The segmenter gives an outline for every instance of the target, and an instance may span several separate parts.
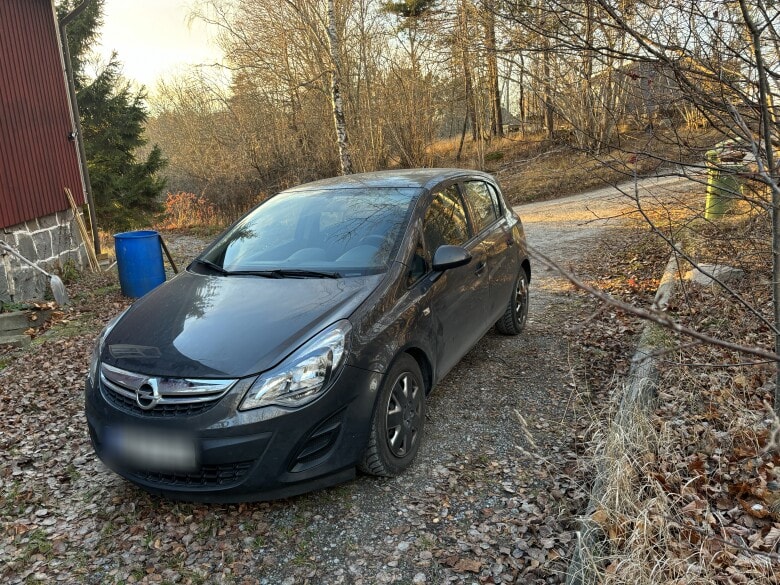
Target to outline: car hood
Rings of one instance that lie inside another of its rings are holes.
[[[339,319],[348,318],[384,278],[383,274],[339,279],[291,278],[278,279],[253,276],[210,276],[185,272],[150,293],[132,305],[110,332],[105,341],[101,360],[111,365],[151,376],[205,378],[236,378],[256,374],[271,368],[318,332]]]

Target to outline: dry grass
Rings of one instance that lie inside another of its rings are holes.
[[[778,421],[771,411],[773,366],[719,348],[687,343],[666,333],[675,346],[657,355],[660,376],[656,409],[632,412],[632,425],[596,426],[592,448],[598,500],[592,502],[586,520],[602,538],[586,560],[595,580],[606,585],[746,583],[771,584],[780,582],[780,453]],[[697,261],[728,263],[746,270],[743,278],[729,285],[761,313],[771,313],[770,236],[766,215],[742,201],[732,216],[710,223],[685,211],[669,212],[671,228],[685,234],[686,248]],[[772,347],[772,333],[725,289],[680,284],[668,310],[684,324],[714,336],[749,345]],[[622,392],[611,400],[613,416]]]
[[[716,506],[701,497],[696,478],[689,477],[687,464],[697,443],[681,437],[682,425],[651,413],[636,411],[632,414],[633,425],[611,425],[606,433],[596,437],[597,451],[595,461],[598,474],[596,480],[601,496],[591,507],[592,511],[584,520],[596,531],[598,546],[591,547],[583,560],[592,578],[601,585],[706,585],[714,583],[777,583],[780,575],[778,560],[766,556],[776,549],[779,531],[764,524],[752,531],[739,524],[740,533],[752,533],[742,540],[733,536],[724,525],[720,532],[713,527],[723,519],[723,512]],[[743,436],[746,421],[730,421],[722,432],[726,436]],[[670,468],[680,476],[676,489],[670,489],[668,474]],[[690,394],[687,399],[695,401],[700,399]]]
[[[615,145],[596,154],[578,148],[563,140],[559,143],[548,140],[543,134],[521,136],[516,134],[482,143],[475,143],[467,138],[460,159],[456,158],[460,138],[439,141],[428,149],[436,166],[457,166],[481,169],[495,174],[501,182],[506,195],[513,204],[550,199],[618,183],[654,172],[660,167],[681,162],[698,162],[704,160],[704,152],[723,137],[711,130],[687,130],[661,129],[651,134],[632,132],[625,128]]]
[[[115,257],[115,253],[114,234],[103,230],[98,230],[98,237],[100,245],[101,254],[106,254],[112,257]]]

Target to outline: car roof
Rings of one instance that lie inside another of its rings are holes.
[[[494,182],[492,175],[469,169],[447,168],[417,168],[415,169],[400,169],[379,171],[339,176],[303,184],[289,189],[284,192],[305,191],[315,189],[320,190],[362,188],[407,188],[428,189],[441,182],[466,176],[481,178]]]

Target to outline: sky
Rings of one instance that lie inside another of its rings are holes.
[[[146,86],[149,91],[153,92],[159,77],[170,75],[190,64],[212,63],[220,59],[221,52],[214,41],[215,32],[199,20],[188,25],[187,20],[192,0],[105,0],[104,25],[102,29],[101,46],[98,51],[106,61],[112,51],[116,51],[125,77]]]

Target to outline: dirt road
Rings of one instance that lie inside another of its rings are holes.
[[[405,475],[389,480],[362,477],[335,488],[282,501],[242,505],[180,504],[151,497],[106,470],[91,452],[83,418],[83,380],[92,343],[99,325],[84,305],[78,326],[69,334],[56,334],[22,354],[13,354],[0,372],[0,403],[6,419],[0,430],[0,519],[4,535],[0,543],[0,582],[128,583],[133,582],[294,584],[301,583],[559,583],[574,539],[572,520],[584,501],[585,489],[574,446],[588,413],[576,405],[566,330],[583,318],[581,304],[566,282],[537,267],[533,273],[530,317],[525,333],[515,338],[489,333],[435,390],[430,401],[426,440],[416,463]],[[594,238],[603,237],[626,209],[629,200],[609,189],[584,195],[519,207],[531,245],[558,261],[575,265],[589,250]],[[167,237],[181,265],[200,250],[197,237]],[[108,300],[120,308],[123,302],[116,292]]]

